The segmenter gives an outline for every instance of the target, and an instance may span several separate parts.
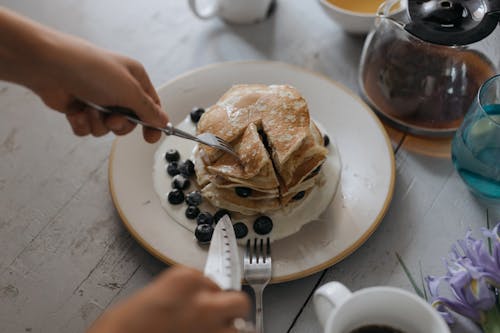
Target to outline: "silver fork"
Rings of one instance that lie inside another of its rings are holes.
[[[239,159],[238,156],[229,143],[219,137],[209,133],[203,133],[197,136],[192,135],[186,132],[176,128],[169,123],[163,128],[156,127],[143,121],[131,110],[127,108],[115,106],[105,107],[84,100],[85,104],[101,112],[108,114],[118,114],[123,116],[132,122],[138,124],[161,131],[168,135],[174,135],[186,139],[198,142],[206,145],[226,152],[234,156]]]
[[[259,239],[255,238],[253,244],[253,248],[250,240],[247,241],[246,251],[244,257],[244,277],[247,282],[253,289],[255,294],[256,310],[256,333],[264,333],[263,308],[263,291],[271,279],[272,271],[271,251],[269,238],[267,238],[265,242],[264,239]]]

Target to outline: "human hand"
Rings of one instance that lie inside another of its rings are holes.
[[[247,296],[242,292],[221,291],[220,288],[198,271],[184,267],[179,266],[170,268],[149,285],[129,299],[104,313],[93,325],[87,333],[200,333],[236,333],[233,323],[235,318],[243,318],[247,316],[250,308],[250,304]]]
[[[48,106],[65,114],[75,134],[82,136],[90,134],[100,136],[112,131],[119,135],[129,133],[136,126],[120,115],[104,115],[81,102],[87,101],[104,106],[119,106],[131,109],[144,121],[158,127],[164,127],[168,121],[166,113],[161,110],[160,101],[143,66],[135,60],[99,48],[81,39],[58,32],[20,16],[0,6],[0,79],[22,84],[35,92]],[[144,128],[144,137],[149,142],[157,141],[161,136],[160,132]]]
[[[52,70],[39,80],[35,80],[30,88],[39,95],[48,106],[65,114],[75,134],[81,136],[91,134],[95,136],[101,136],[111,131],[118,135],[125,135],[134,129],[135,124],[118,115],[106,115],[80,102],[86,100],[102,106],[118,106],[127,107],[135,111],[142,120],[158,127],[165,127],[168,121],[166,113],[161,110],[159,98],[146,72],[141,64],[132,59],[100,49],[92,45],[69,36],[61,35],[57,50],[58,54],[50,58],[51,65],[47,66],[47,71]],[[144,138],[149,142],[156,142],[161,136],[161,132],[143,127]]]

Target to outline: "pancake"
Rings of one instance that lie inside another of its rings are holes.
[[[240,197],[230,190],[217,188],[214,184],[209,184],[202,189],[202,195],[210,201],[214,206],[223,208],[246,215],[251,215],[262,214],[277,210],[281,207],[280,197],[248,200],[250,199]]]
[[[199,145],[195,152],[195,168],[199,185],[202,189],[202,194],[215,206],[248,215],[262,214],[282,208],[294,201],[301,200],[311,192],[317,184],[316,180],[321,166],[325,161],[328,151],[323,144],[323,136],[310,117],[306,101],[295,88],[287,85],[269,85],[252,84],[233,86],[212,106],[203,114],[197,126],[197,133],[212,133],[229,142],[239,157],[238,159],[231,155],[204,145]],[[241,187],[250,195],[241,196]]]
[[[287,192],[280,192],[280,187],[270,190],[258,191],[253,189],[252,195],[246,198],[247,200],[280,199],[281,208],[268,211],[264,214],[273,220],[273,230],[268,236],[271,242],[287,237],[299,231],[303,225],[322,218],[319,216],[327,209],[335,209],[330,204],[339,184],[341,172],[341,163],[338,150],[333,141],[328,150],[328,157],[323,163],[321,168],[295,186],[289,188]],[[193,233],[198,225],[196,221],[187,217],[185,213],[188,207],[186,203],[174,205],[167,200],[167,195],[172,189],[172,177],[165,173],[168,163],[165,159],[165,153],[171,149],[176,149],[180,154],[181,160],[190,159],[194,162],[196,171],[196,179],[192,177],[190,186],[183,191],[186,195],[194,191],[199,191],[212,182],[217,188],[213,190],[218,192],[219,188],[234,191],[240,185],[232,183],[228,180],[207,172],[203,159],[203,151],[192,141],[173,136],[166,136],[157,148],[154,158],[153,177],[153,184],[159,200],[169,217],[166,222],[174,222]],[[244,204],[233,200],[235,193],[231,191],[228,195],[227,203],[219,202],[230,207],[232,220],[246,225],[248,229],[248,235],[238,240],[241,246],[249,239],[262,236],[254,231],[254,224],[256,220],[262,213],[256,213],[260,209],[245,208]],[[202,203],[198,206],[200,211],[214,214],[220,207],[215,199],[213,203],[205,197]],[[176,127],[189,133],[196,133],[196,125],[188,116]],[[304,190],[304,196],[298,195],[299,200],[292,198]],[[238,213],[239,208],[247,214]],[[262,200],[258,205],[263,205]]]

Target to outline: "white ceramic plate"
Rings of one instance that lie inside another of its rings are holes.
[[[307,276],[337,263],[362,245],[378,226],[387,209],[393,194],[395,171],[393,151],[386,132],[376,116],[358,97],[337,83],[315,73],[286,64],[273,62],[237,62],[212,65],[188,73],[162,86],[158,93],[174,125],[181,121],[194,106],[210,106],[233,84],[245,83],[288,84],[296,87],[305,97],[312,115],[334,138],[339,150],[342,163],[342,174],[339,187],[333,201],[319,220],[306,225],[296,234],[273,243],[273,282],[282,282]],[[172,264],[178,263],[200,269],[204,267],[207,251],[206,247],[198,246],[192,233],[171,219],[161,205],[152,183],[153,157],[158,145],[150,145],[143,141],[140,128],[130,134],[115,140],[110,157],[109,178],[112,197],[125,226],[144,248],[164,262]]]

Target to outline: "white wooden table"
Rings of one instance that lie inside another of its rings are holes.
[[[21,87],[0,82],[0,332],[81,332],[111,304],[126,297],[152,280],[165,266],[140,247],[122,226],[108,191],[107,174],[108,158],[113,136],[78,138],[73,135],[64,117],[46,108],[35,95]],[[358,64],[364,38],[345,35],[322,11],[317,1],[279,0],[276,13],[270,20],[255,26],[229,26],[218,20],[203,22],[194,18],[183,0],[104,1],[96,0],[0,0],[0,4],[62,31],[81,36],[100,46],[134,57],[144,64],[156,86],[186,71],[209,63],[245,59],[269,59],[287,62],[323,73],[357,92]],[[469,226],[475,229],[485,225],[488,206],[475,200],[461,181],[448,158],[435,158],[411,152],[412,139],[390,130],[396,155],[397,177],[393,201],[385,218],[376,232],[359,250],[334,267],[300,280],[269,286],[265,293],[266,332],[320,332],[310,297],[317,286],[332,280],[339,280],[353,290],[375,285],[389,285],[413,290],[395,256],[397,251],[416,275],[420,261],[424,274],[444,272],[441,260],[454,240],[462,237]],[[476,327],[460,320],[453,332],[475,332]],[[489,207],[489,216],[493,223],[500,215],[493,207]]]

